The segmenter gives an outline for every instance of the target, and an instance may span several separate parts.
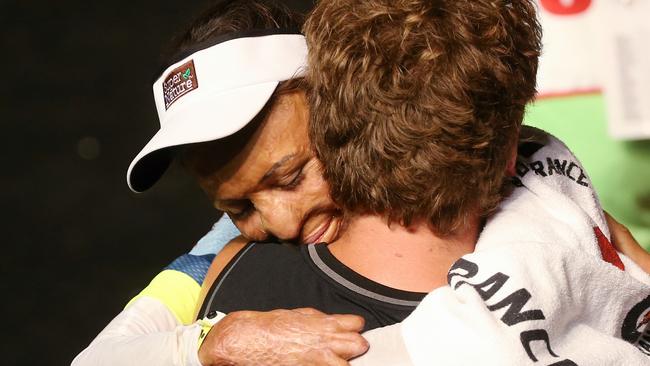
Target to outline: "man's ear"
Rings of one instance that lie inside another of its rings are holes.
[[[512,147],[511,147],[506,167],[506,176],[511,177],[515,176],[516,174],[516,165],[518,146],[518,139],[512,143]]]
[[[520,138],[520,133],[522,128],[521,124],[516,127],[516,132],[512,142],[511,140],[511,145],[510,152],[508,156],[508,159],[505,172],[507,177],[512,177],[516,175],[516,163],[517,159],[518,149]]]

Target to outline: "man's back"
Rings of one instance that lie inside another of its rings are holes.
[[[329,250],[327,244],[316,244],[299,246],[273,243],[249,243],[225,266],[212,285],[199,312],[199,318],[204,318],[212,311],[227,313],[240,310],[266,311],[281,308],[288,309],[310,307],[329,313],[350,313],[363,316],[366,321],[364,331],[400,322],[414,310],[426,293],[404,291],[385,286],[357,274],[338,260]]]

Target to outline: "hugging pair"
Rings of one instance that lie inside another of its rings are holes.
[[[178,155],[218,209],[226,212],[242,236],[229,242],[233,228],[226,219],[193,252],[179,259],[160,275],[73,361],[75,365],[127,364],[242,365],[344,364],[353,357],[352,364],[481,364],[630,365],[647,363],[644,318],[649,307],[648,276],[611,246],[608,227],[588,177],[575,177],[581,165],[562,143],[542,132],[522,126],[526,104],[533,100],[541,34],[532,1],[477,0],[435,1],[401,0],[335,0],[318,2],[304,25],[298,15],[267,1],[236,1],[216,3],[181,37],[177,52],[153,86],[161,128],[128,169],[130,186],[140,192],[158,180],[171,159]]]

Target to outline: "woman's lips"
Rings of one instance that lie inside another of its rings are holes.
[[[330,243],[336,240],[338,236],[341,222],[341,218],[339,216],[335,216],[331,218],[331,219],[327,229],[317,240],[318,243],[324,242],[326,243]]]
[[[331,222],[332,224],[333,218],[329,217],[326,221],[321,224],[308,236],[303,240],[303,243],[307,244],[318,243],[330,227]]]

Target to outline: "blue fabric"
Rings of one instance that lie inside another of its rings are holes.
[[[201,238],[190,252],[179,257],[166,267],[165,270],[175,270],[186,274],[192,278],[200,285],[202,284],[209,268],[214,258],[224,247],[229,242],[236,237],[240,235],[239,231],[227,215],[224,214],[219,221],[214,224],[211,230],[202,239]]]
[[[241,234],[226,213],[213,226],[210,232],[209,232],[201,239],[197,243],[189,254],[197,256],[212,254],[218,254],[228,242]]]
[[[195,280],[200,285],[202,284],[209,268],[216,255],[214,254],[210,254],[198,256],[190,254],[184,254],[175,260],[164,269],[169,270],[175,270],[186,274]]]

